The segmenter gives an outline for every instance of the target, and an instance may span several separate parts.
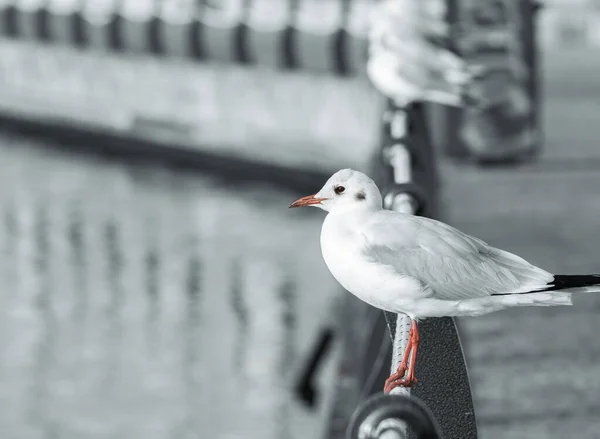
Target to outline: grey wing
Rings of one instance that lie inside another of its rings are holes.
[[[365,242],[364,253],[369,259],[388,266],[400,274],[410,276],[421,282],[430,292],[430,297],[447,300],[457,300],[481,297],[497,294],[520,293],[544,289],[555,278],[552,274],[534,266],[518,256],[492,247],[480,240],[465,234],[441,222],[422,217],[408,216],[390,212],[378,221],[374,221],[364,228]]]

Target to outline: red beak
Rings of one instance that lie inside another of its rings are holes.
[[[288,208],[305,207],[303,206],[317,205],[321,203],[323,201],[328,199],[326,198],[316,198],[314,193],[314,195],[311,195],[303,197],[293,202]]]

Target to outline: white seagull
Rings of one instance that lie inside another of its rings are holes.
[[[429,317],[456,316],[477,316],[516,306],[544,306],[571,305],[571,293],[600,292],[600,275],[554,275],[529,263],[518,256],[491,246],[440,221],[383,209],[381,192],[369,177],[355,170],[343,169],[334,174],[318,193],[298,199],[288,207],[315,206],[328,212],[322,227],[320,241],[323,258],[332,275],[347,290],[368,304],[385,311],[407,314],[411,319],[409,342],[398,370],[387,379],[384,391],[388,392],[396,386],[412,386],[415,382],[415,362],[419,339],[417,321]]]

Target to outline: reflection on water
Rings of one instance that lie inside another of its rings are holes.
[[[299,371],[306,352],[339,291],[325,269],[318,250],[319,212],[293,212],[286,207],[297,196],[268,185],[232,186],[210,178],[151,165],[134,164],[59,152],[4,134],[0,140],[1,155],[0,218],[1,275],[0,286],[0,426],[3,438],[259,438],[318,437],[327,415],[327,395],[319,413],[307,413],[287,391]],[[321,380],[326,386],[336,368],[332,361]]]

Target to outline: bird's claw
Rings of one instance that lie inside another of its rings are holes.
[[[389,377],[386,380],[384,386],[384,393],[389,393],[395,386],[396,388],[396,382],[403,379],[406,369],[402,371],[399,369]]]
[[[419,381],[413,376],[411,376],[404,378],[404,376],[399,376],[395,373],[386,380],[384,388],[384,393],[389,394],[395,387],[411,387]]]
[[[390,393],[394,388],[399,387],[411,387],[418,381],[414,375],[406,377],[405,376],[408,369],[406,366],[400,366],[397,371],[390,376],[385,382],[384,389],[384,393]]]

